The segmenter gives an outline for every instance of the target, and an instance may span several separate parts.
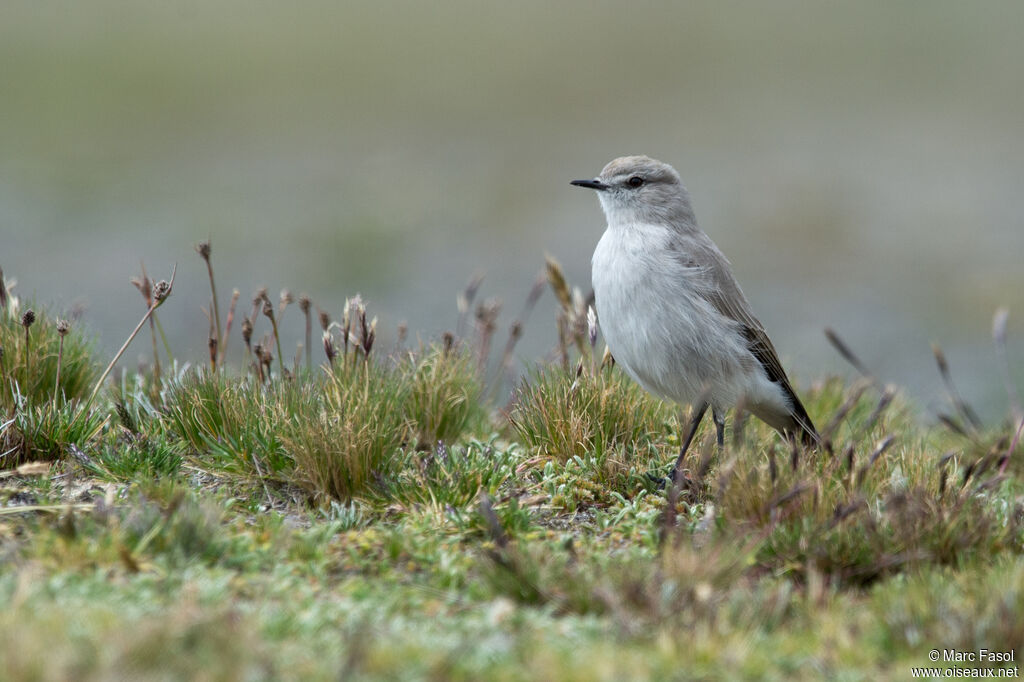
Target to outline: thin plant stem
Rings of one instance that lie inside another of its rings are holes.
[[[30,340],[29,325],[25,325],[25,358],[26,376],[31,376],[31,363]]]
[[[273,332],[276,346],[280,369],[283,377],[285,368],[284,368],[282,351],[279,336],[277,322],[275,318],[271,318],[273,328]]]
[[[240,292],[234,288],[224,330],[223,337],[221,337],[219,345],[219,356],[218,360],[222,367],[225,361],[226,349],[228,343],[233,322],[235,315],[236,306],[240,296]]]
[[[159,334],[161,338],[161,342],[164,347],[165,353],[169,362],[173,364],[174,360],[170,345],[158,316],[154,313],[153,317]]]
[[[142,318],[98,379],[89,397],[80,409],[77,419],[88,411],[113,368],[144,325],[169,296],[173,288],[176,272],[176,263],[173,268],[170,282],[161,282],[156,286],[166,285],[166,290],[159,295],[154,296],[154,300]]]
[[[154,386],[159,387],[161,383],[161,370],[158,352],[157,335],[153,317],[149,317],[149,322],[151,333],[151,337],[153,349],[153,357],[154,361],[153,372]]]
[[[306,369],[308,373],[311,369],[311,319],[308,305],[304,309],[305,317],[305,353]]]
[[[53,400],[56,405],[59,393],[60,378],[62,365],[64,338],[62,333],[59,338],[59,346],[54,389],[54,395]]]
[[[219,312],[218,298],[215,284],[213,271],[211,262],[207,258],[207,263],[213,300],[213,313],[215,321],[218,340],[222,338],[222,327]]]

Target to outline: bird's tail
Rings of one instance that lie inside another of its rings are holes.
[[[751,406],[751,412],[774,428],[792,442],[799,442],[804,446],[810,448],[817,447],[821,442],[821,438],[805,408],[787,381],[779,384],[788,400],[789,407],[787,411],[780,410],[778,404]]]
[[[794,393],[790,393],[790,399],[792,403],[792,411],[789,416],[790,423],[783,429],[784,436],[792,440],[799,440],[805,447],[812,448],[820,445],[821,439],[812,421],[798,397]]]

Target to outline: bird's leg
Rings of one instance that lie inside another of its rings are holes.
[[[670,481],[674,483],[677,479],[684,459],[688,449],[694,437],[700,423],[709,405],[706,401],[696,406],[690,422],[676,462],[670,475]]]
[[[725,420],[724,416],[716,407],[712,407],[712,415],[716,428],[717,444],[720,451],[724,446],[724,438]]]

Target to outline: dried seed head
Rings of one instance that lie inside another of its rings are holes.
[[[27,309],[23,314],[21,318],[21,323],[26,329],[30,327],[36,320],[36,316],[35,312],[31,309]]]
[[[155,284],[153,290],[153,297],[156,302],[161,302],[169,296],[171,292],[171,285],[165,280],[161,280]]]
[[[365,316],[366,308],[365,304],[360,294],[357,293],[348,303],[349,306],[353,313],[358,316]]]
[[[488,331],[493,331],[497,319],[500,313],[502,306],[501,298],[493,297],[487,299],[479,304],[476,311],[476,318],[481,327]]]
[[[320,324],[323,330],[327,331],[331,324],[331,320],[330,316],[327,312],[323,310],[318,307],[318,315]]]
[[[366,324],[365,314],[365,310],[363,310],[360,317],[361,327],[361,345],[365,356],[369,356],[375,340],[375,331],[377,323],[377,317],[373,318],[369,325]]]
[[[70,329],[70,323],[66,320],[58,320],[56,326],[56,330],[58,334],[62,337],[68,333]]]
[[[208,262],[211,254],[211,244],[209,240],[208,240],[197,243],[194,247],[196,251],[204,260]]]
[[[332,334],[328,331],[325,330],[322,335],[323,345],[329,364],[333,364],[334,359],[337,354],[334,344]]]
[[[447,356],[451,351],[454,345],[454,333],[445,331],[442,337],[443,343],[443,347],[444,355]]]
[[[568,311],[571,307],[571,292],[564,276],[562,268],[559,262],[550,254],[546,254],[546,266],[548,282],[564,310]]]
[[[254,293],[252,300],[253,305],[258,307],[267,297],[267,289],[264,287],[259,287]]]
[[[274,318],[273,307],[269,300],[264,300],[262,310],[263,314],[268,318],[273,321]]]
[[[284,289],[280,292],[280,296],[279,298],[281,307],[283,308],[288,305],[296,301],[293,295],[288,289]]]
[[[298,301],[300,309],[303,313],[308,315],[310,311],[311,307],[311,300],[308,294],[303,293],[300,296]]]
[[[253,324],[251,320],[246,316],[243,320],[241,327],[243,339],[247,346],[250,344],[253,331]]]
[[[216,366],[217,355],[218,341],[216,336],[210,336],[208,340],[208,346],[211,363]]]

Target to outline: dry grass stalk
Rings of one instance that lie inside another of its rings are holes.
[[[22,315],[20,320],[25,332],[25,359],[24,363],[26,367],[27,372],[31,373],[31,358],[30,335],[30,328],[34,323],[36,319],[35,312],[31,309],[27,309]]]
[[[212,315],[216,333],[216,337],[211,333],[211,342],[210,346],[214,354],[212,361],[212,370],[216,371],[218,363],[217,364],[216,348],[223,336],[219,311],[218,299],[211,259],[211,242],[209,239],[195,245],[195,250],[206,263],[212,294]]]
[[[240,296],[240,291],[237,289],[233,289],[232,296],[223,335],[220,339],[219,348],[219,355],[218,362],[222,367],[225,361],[226,350],[230,337],[231,330],[235,316],[236,306]]]
[[[308,294],[302,293],[299,298],[299,307],[305,318],[305,360],[307,372],[311,370],[311,335],[312,331],[311,310],[311,300]]]
[[[264,291],[262,302],[262,313],[271,321],[273,335],[278,357],[281,372],[283,377],[284,371],[283,356],[281,348],[278,326],[273,306],[265,292]],[[265,358],[270,356],[269,351],[264,348]],[[270,368],[268,363],[264,363],[267,365],[268,377]]]
[[[57,362],[56,375],[54,387],[54,394],[53,401],[57,404],[59,393],[60,378],[63,359],[64,342],[64,338],[70,330],[70,323],[65,320],[58,320],[56,327],[59,337],[58,357]]]
[[[938,344],[932,344],[932,351],[945,388],[950,399],[956,410],[974,433],[980,431],[982,424],[976,413],[962,397],[954,384],[946,357]]]
[[[79,414],[76,420],[87,412],[106,379],[118,361],[145,323],[150,320],[157,309],[171,295],[176,274],[176,263],[173,268],[170,281],[162,280],[152,287],[152,302],[145,314],[98,379],[89,397],[79,410]]]
[[[132,277],[130,280],[131,284],[137,288],[143,298],[148,309],[153,306],[153,283],[146,273],[144,264],[140,264],[142,273],[141,277]],[[157,339],[157,334],[155,326],[155,322],[151,316],[149,322],[150,328],[154,363],[153,376],[155,386],[159,386],[161,378],[161,369],[158,350]]]
[[[482,274],[477,273],[473,275],[464,290],[457,295],[457,304],[458,316],[455,335],[462,339],[465,335],[466,322],[474,300],[481,285],[484,279]]]

